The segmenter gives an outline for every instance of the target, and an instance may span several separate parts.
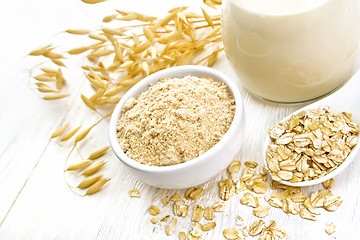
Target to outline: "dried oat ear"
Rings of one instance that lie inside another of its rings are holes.
[[[165,17],[159,18],[135,12],[118,10],[103,18],[104,26],[98,29],[72,28],[65,30],[66,37],[76,37],[87,38],[94,43],[88,45],[76,46],[63,51],[54,44],[46,44],[31,51],[28,55],[46,59],[46,61],[34,67],[30,72],[30,82],[39,96],[45,100],[57,100],[66,98],[71,101],[68,97],[75,92],[71,84],[66,84],[73,79],[66,79],[66,63],[77,54],[90,61],[81,67],[85,78],[95,92],[87,94],[78,94],[85,107],[102,116],[100,120],[88,128],[78,133],[79,128],[72,128],[68,130],[69,124],[65,124],[54,131],[50,138],[62,138],[57,140],[70,142],[76,134],[74,145],[65,161],[65,167],[71,154],[75,148],[81,150],[80,142],[87,138],[90,131],[99,123],[111,115],[111,110],[104,110],[103,105],[113,105],[119,102],[123,93],[146,76],[163,69],[177,65],[198,64],[212,66],[217,60],[219,55],[224,49],[222,44],[220,14],[210,15],[204,7],[199,14],[189,11],[187,7],[180,6],[170,10]],[[221,4],[221,0],[205,0],[205,4],[216,9]],[[106,0],[81,0],[87,4],[94,4],[103,2]],[[192,198],[195,199],[202,195],[198,192],[193,194]],[[76,187],[66,182],[70,189],[75,192]],[[111,21],[112,27],[106,26]],[[117,21],[121,22],[117,28]]]

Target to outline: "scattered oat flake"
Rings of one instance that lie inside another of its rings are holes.
[[[248,227],[246,226],[244,226],[242,230],[242,233],[244,237],[249,237],[250,236]]]
[[[336,226],[332,223],[327,223],[325,227],[325,230],[328,235],[330,235],[334,233],[336,229]]]
[[[187,191],[186,191],[184,196],[185,198],[185,199],[189,200],[193,200],[190,198],[190,194],[194,191],[195,191],[196,188],[194,187],[190,187],[192,188],[187,189]]]
[[[248,192],[249,193],[245,193],[242,197],[240,201],[242,203],[240,204],[246,205],[250,207],[257,208],[255,207],[259,207],[259,201],[258,197],[254,196],[252,193]]]
[[[235,223],[237,226],[241,226],[244,225],[244,220],[240,217],[242,216],[237,216],[235,219]]]
[[[203,224],[201,227],[201,229],[204,231],[208,231],[214,229],[216,227],[216,223],[214,222],[210,222],[206,224]]]
[[[311,213],[305,208],[303,209],[301,209],[300,212],[300,216],[305,219],[315,221],[316,219],[315,215],[314,215]]]
[[[234,228],[226,228],[228,229],[224,229],[223,232],[224,237],[228,240],[235,240],[239,238],[239,230],[238,230]]]
[[[160,213],[160,209],[154,205],[151,205],[148,211],[150,215],[156,216],[157,215]]]
[[[233,161],[228,167],[228,172],[231,173],[235,173],[239,171],[240,170],[241,162],[239,161]]]
[[[204,189],[203,191],[203,188],[195,188],[189,195],[189,197],[190,199],[195,200],[201,197],[203,193]]]
[[[182,217],[186,217],[188,214],[188,210],[189,206],[180,202],[175,202],[173,206],[173,212],[175,216]]]
[[[265,226],[265,222],[261,220],[257,221],[256,221],[250,225],[249,232],[250,235],[253,236],[259,235],[261,233]]]
[[[179,240],[186,240],[186,233],[184,232],[180,232],[179,235]]]
[[[229,200],[232,196],[234,196],[236,190],[235,186],[231,180],[229,179],[225,179],[227,180],[222,181],[219,183],[220,189],[220,199],[224,200],[225,201]]]
[[[340,199],[340,196],[332,195],[327,195],[326,197],[322,197],[324,198],[323,203],[323,207],[328,211],[336,211],[339,206],[343,203],[343,200]]]
[[[263,194],[267,191],[268,187],[267,183],[261,180],[258,180],[254,181],[254,182],[252,186],[254,192],[259,194]]]
[[[261,206],[254,208],[253,212],[256,217],[263,218],[267,216],[269,214],[270,206]]]
[[[329,189],[333,187],[335,183],[335,180],[332,178],[326,181],[322,182],[323,186],[325,189]]]
[[[167,215],[160,220],[162,222],[166,222],[170,217],[170,215]]]
[[[225,204],[220,202],[218,202],[214,204],[213,207],[212,207],[215,212],[223,212],[225,208]]]
[[[213,220],[214,218],[214,209],[211,207],[206,207],[204,211],[204,218],[207,220]]]
[[[202,227],[200,223],[194,223],[192,224],[192,228],[189,232],[191,236],[192,235],[194,237],[198,238],[202,236],[203,236],[204,233],[203,232]]]
[[[176,231],[177,220],[175,217],[165,228],[165,232],[168,236],[172,234]]]
[[[163,205],[166,207],[170,201],[170,197],[167,197],[167,196],[163,198],[162,201]]]
[[[194,222],[196,222],[200,221],[204,214],[204,210],[202,206],[198,205],[197,204],[194,208],[191,220]]]
[[[247,161],[243,164],[245,164],[245,166],[252,168],[256,168],[258,165],[258,163],[254,161]]]
[[[174,194],[170,199],[170,201],[172,201],[176,202],[181,200],[181,196],[178,194]]]
[[[129,196],[131,197],[135,197],[140,198],[141,194],[139,189],[135,188],[129,191]]]
[[[150,219],[150,221],[153,225],[154,224],[158,223],[159,219],[158,217],[154,217]]]

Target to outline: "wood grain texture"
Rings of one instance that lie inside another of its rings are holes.
[[[152,203],[161,208],[161,217],[171,213],[171,208],[162,206],[161,199],[165,196],[170,196],[176,193],[184,194],[185,190],[170,190],[158,189],[142,183],[131,175],[124,165],[110,152],[102,158],[109,161],[100,173],[113,178],[102,191],[92,196],[80,197],[72,193],[64,182],[64,178],[72,184],[77,184],[81,179],[72,175],[63,173],[64,161],[72,145],[65,142],[61,148],[57,141],[49,139],[51,132],[66,122],[71,122],[73,128],[79,125],[87,127],[101,117],[93,113],[83,105],[79,96],[89,88],[81,73],[77,69],[81,63],[76,62],[64,73],[75,93],[68,98],[54,102],[43,101],[30,90],[27,82],[29,69],[39,61],[35,58],[24,57],[30,50],[53,39],[64,44],[81,44],[81,40],[67,41],[64,36],[57,33],[71,27],[98,27],[103,16],[113,13],[113,9],[133,10],[155,15],[163,15],[169,8],[181,5],[198,5],[203,1],[174,1],[158,0],[154,8],[154,2],[137,0],[122,2],[110,0],[98,5],[86,5],[78,1],[15,0],[9,1],[0,8],[0,21],[3,34],[0,40],[0,63],[2,87],[0,91],[1,124],[0,151],[0,240],[29,239],[119,239],[129,240],[168,239],[177,239],[177,235],[166,237],[163,226],[151,224],[147,210]],[[335,178],[336,182],[332,191],[342,196],[344,202],[335,213],[322,211],[316,222],[308,221],[296,216],[288,216],[279,209],[272,208],[264,221],[276,220],[280,226],[284,228],[292,240],[333,239],[341,240],[358,239],[360,232],[360,194],[357,188],[360,182],[359,157],[343,172]],[[304,105],[282,105],[265,102],[254,97],[242,88],[246,120],[246,132],[242,133],[244,140],[237,157],[240,161],[253,160],[262,165],[263,140],[268,128],[288,114]],[[257,219],[252,213],[253,209],[240,204],[241,193],[226,202],[226,209],[224,213],[217,213],[215,219],[217,225],[215,229],[206,234],[205,239],[224,239],[222,235],[223,229],[236,226],[235,217],[240,215],[248,226]],[[80,144],[81,156],[77,151],[71,156],[70,161],[75,161],[89,154],[92,150],[108,145],[107,134],[107,121],[103,121],[96,130],[90,132],[89,138]],[[218,181],[226,177],[225,171],[211,181],[203,185],[205,191],[203,196],[195,202],[190,202],[191,208],[195,205],[210,206],[218,200]],[[223,55],[222,60],[215,67],[233,79],[237,78]],[[189,218],[179,218],[177,231],[188,231],[191,225]],[[337,228],[333,236],[327,236],[324,230],[326,222],[334,222]],[[141,198],[129,198],[128,191],[135,187],[141,189]],[[307,194],[322,187],[321,186],[303,188]]]

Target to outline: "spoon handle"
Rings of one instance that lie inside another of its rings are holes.
[[[347,83],[334,93],[327,97],[313,104],[317,106],[323,106],[327,105],[336,109],[340,111],[345,111],[349,112],[353,114],[353,118],[359,122],[360,120],[360,70],[357,71],[351,78]]]

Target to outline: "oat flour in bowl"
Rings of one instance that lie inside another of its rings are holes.
[[[166,166],[173,165],[188,161],[197,157],[211,148],[221,139],[231,125],[235,112],[235,102],[233,97],[225,83],[219,82],[209,78],[201,78],[193,76],[186,76],[182,78],[168,78],[160,80],[157,84],[151,85],[148,90],[142,93],[136,98],[130,98],[125,104],[117,126],[118,138],[120,146],[126,155],[132,159],[146,165],[157,166]]]

